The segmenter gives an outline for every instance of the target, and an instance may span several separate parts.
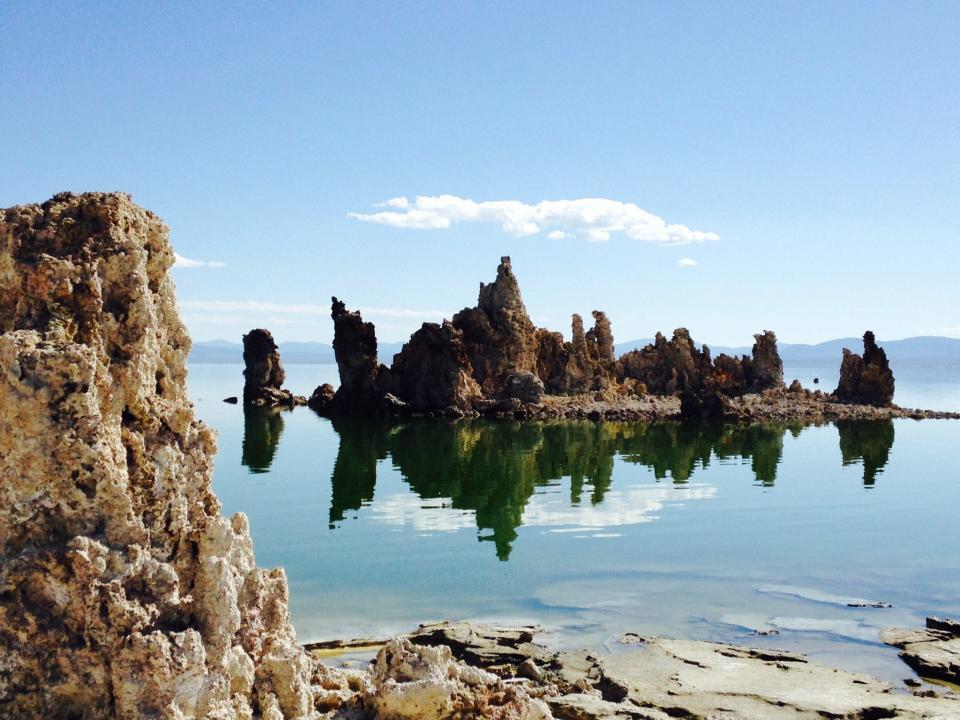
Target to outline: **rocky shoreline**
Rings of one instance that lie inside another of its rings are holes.
[[[908,677],[900,688],[862,673],[852,673],[812,662],[799,653],[710,642],[623,634],[616,652],[599,653],[583,650],[553,652],[535,641],[540,627],[494,627],[480,624],[443,622],[422,625],[410,634],[389,639],[320,643],[305,646],[308,654],[327,659],[332,648],[380,650],[369,668],[341,670],[344,685],[328,690],[332,717],[365,717],[370,711],[382,718],[556,718],[560,720],[665,720],[669,718],[712,719],[841,718],[869,720],[876,718],[950,718],[960,716],[960,695],[947,687],[939,687]],[[930,676],[957,683],[960,673],[956,668]],[[910,631],[891,631],[902,638]],[[953,631],[934,630],[944,637]]]
[[[468,414],[437,411],[422,413],[408,413],[407,417],[430,417],[443,418],[480,417],[509,420],[555,420],[560,419],[610,421],[690,420],[682,411],[682,398],[677,395],[637,397],[611,397],[602,393],[596,395],[560,396],[546,396],[540,404],[503,403],[498,407]],[[878,406],[842,403],[827,395],[812,393],[799,394],[775,390],[730,399],[723,414],[717,419],[729,422],[796,421],[820,422],[838,420],[943,419],[960,419],[960,413],[955,412],[904,408],[896,405]]]

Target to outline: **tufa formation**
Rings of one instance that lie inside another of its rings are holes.
[[[295,395],[282,387],[286,375],[280,359],[278,348],[271,333],[265,329],[253,329],[243,337],[244,378],[243,403],[245,407],[270,407],[303,405],[307,402],[306,398]]]
[[[835,397],[842,402],[880,406],[889,405],[893,400],[895,381],[884,350],[876,345],[874,332],[868,331],[863,335],[864,355],[860,356],[844,348],[838,387],[834,392]]]
[[[178,315],[169,269],[175,260],[164,223],[123,194],[61,194],[42,204],[0,210],[0,717],[26,718],[305,718],[314,716],[316,675],[326,669],[314,666],[296,642],[287,607],[287,586],[284,571],[257,569],[245,515],[224,518],[211,488],[215,435],[196,419],[186,393],[185,357],[191,344]]]
[[[310,401],[311,407],[325,415],[364,414],[440,414],[455,417],[480,414],[506,415],[541,406],[547,396],[594,396],[605,402],[648,394],[681,396],[681,413],[694,417],[717,417],[730,413],[729,398],[784,389],[783,368],[773,331],[756,335],[752,355],[735,358],[722,355],[712,362],[709,347],[698,348],[685,328],[677,329],[669,341],[659,332],[654,343],[616,358],[610,321],[602,311],[592,311],[593,326],[586,330],[581,315],[572,315],[571,340],[565,341],[561,333],[535,327],[527,313],[509,257],[502,257],[494,282],[480,285],[477,307],[463,309],[442,324],[425,323],[402,348],[389,367],[378,361],[375,327],[333,297],[334,347],[341,379],[340,388],[318,387]]]

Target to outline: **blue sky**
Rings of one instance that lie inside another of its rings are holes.
[[[475,303],[478,282],[492,279],[500,255],[510,254],[534,321],[569,333],[569,313],[605,309],[620,341],[686,325],[697,339],[717,344],[746,345],[752,333],[770,327],[786,342],[813,342],[875,330],[880,338],[960,333],[960,51],[960,10],[956,3],[618,3],[189,3],[4,3],[0,5],[3,166],[0,207],[43,200],[59,190],[123,190],[167,220],[177,252],[194,260],[224,264],[175,270],[183,313],[194,339],[237,339],[249,327],[268,326],[283,340],[330,340],[329,296],[363,308],[384,341],[401,340],[417,326]],[[586,198],[613,202],[544,206],[540,202]],[[386,212],[387,224],[351,217]]]

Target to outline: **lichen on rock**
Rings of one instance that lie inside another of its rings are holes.
[[[256,568],[246,516],[223,517],[211,486],[214,433],[196,419],[186,393],[185,358],[191,344],[178,315],[169,269],[175,260],[164,222],[120,193],[60,194],[41,205],[24,205],[0,211],[0,716],[24,718],[188,718],[313,717],[312,663],[296,643],[287,608],[287,585],[283,571]]]

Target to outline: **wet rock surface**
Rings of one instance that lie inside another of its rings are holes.
[[[277,346],[271,333],[264,329],[255,329],[243,336],[243,355],[245,366],[244,373],[245,381],[243,393],[243,403],[245,407],[269,407],[303,405],[307,402],[306,398],[295,395],[282,387],[286,376],[280,358]]]
[[[423,626],[401,640],[389,640],[374,662],[365,704],[370,710],[393,712],[385,717],[547,717],[581,720],[620,718],[715,720],[802,718],[949,718],[960,714],[960,695],[924,690],[911,695],[867,675],[842,671],[811,662],[801,654],[770,649],[757,649],[719,643],[624,635],[621,651],[602,655],[588,651],[551,651],[533,641],[539,627],[500,628],[466,623],[437,623]]]
[[[960,621],[933,617],[928,617],[926,621],[926,629],[914,629],[888,628],[881,633],[881,639],[886,643],[901,649],[900,656],[910,667],[923,677],[949,682],[955,685],[960,685]]]
[[[196,419],[187,397],[185,360],[190,343],[177,311],[169,269],[175,260],[164,223],[122,194],[61,194],[42,204],[0,210],[0,717],[35,718],[311,717],[315,711],[312,662],[296,642],[287,607],[287,587],[284,571],[257,569],[245,515],[224,518],[211,488],[215,435]]]

